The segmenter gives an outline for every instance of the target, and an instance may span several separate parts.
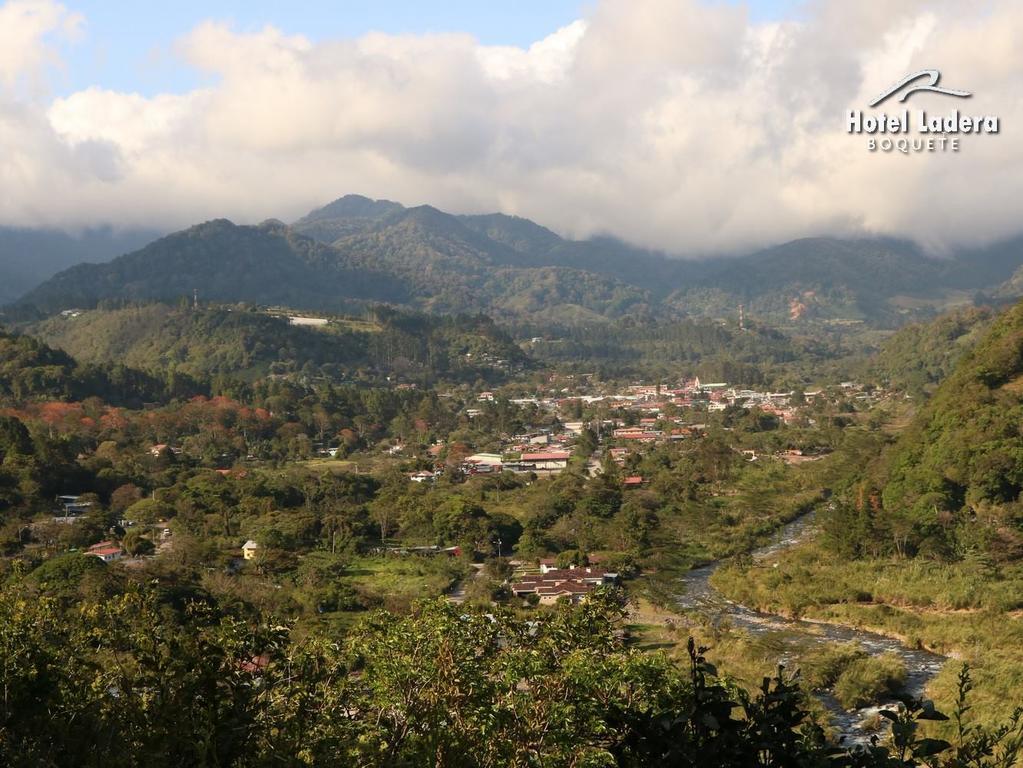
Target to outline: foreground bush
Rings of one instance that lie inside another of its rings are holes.
[[[717,681],[714,669],[690,640],[688,665],[624,647],[616,630],[624,613],[614,594],[599,594],[583,607],[563,609],[528,621],[436,602],[419,604],[405,617],[379,613],[342,641],[292,638],[287,626],[252,626],[221,615],[208,605],[191,605],[182,616],[144,590],[66,610],[47,598],[27,597],[8,587],[0,596],[0,764],[14,766],[481,766],[849,766],[966,765],[955,761],[969,748],[977,766],[1018,746],[1019,723],[1001,732],[969,731],[958,746],[916,737],[918,720],[943,718],[924,705],[884,715],[893,721],[894,746],[852,752],[824,744],[822,729],[809,720],[800,688],[778,674],[752,695]]]

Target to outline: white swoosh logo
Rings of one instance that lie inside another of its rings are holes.
[[[913,82],[925,77],[930,81],[926,84],[915,85],[904,92],[898,101],[905,102],[912,94],[922,91],[928,91],[950,96],[965,98],[971,96],[970,92],[950,89],[938,86],[939,80],[941,76],[939,71],[934,69],[925,69],[912,74],[908,75],[872,101],[869,106],[874,107],[881,103]]]

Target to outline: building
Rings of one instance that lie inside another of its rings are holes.
[[[650,430],[641,428],[629,427],[616,429],[612,433],[613,439],[624,440],[633,440],[641,442],[656,442],[661,436],[663,432],[656,430]]]
[[[91,508],[93,502],[81,501],[79,495],[62,495],[57,497],[57,503],[62,509],[65,516],[75,516],[83,514]]]
[[[81,501],[79,495],[61,495],[56,497],[57,508],[54,514],[53,521],[61,523],[73,523],[81,516],[89,511],[93,502]]]
[[[591,586],[575,582],[566,582],[555,586],[548,587],[544,586],[539,587],[536,592],[539,598],[539,604],[544,605],[554,604],[563,599],[575,604],[581,603],[592,590]]]
[[[462,470],[467,474],[480,474],[497,472],[501,472],[503,468],[503,460],[501,454],[485,453],[477,453],[465,458],[462,464]]]
[[[160,443],[152,446],[148,452],[154,457],[158,457],[165,452],[169,452],[173,455],[180,455],[183,450],[179,447],[166,444]]]
[[[243,558],[246,560],[252,560],[257,556],[260,546],[258,543],[250,539],[243,544],[242,549]]]
[[[563,598],[573,603],[581,602],[592,590],[601,585],[618,583],[619,575],[598,568],[586,567],[575,567],[564,569],[553,567],[553,559],[545,559],[540,562],[541,575],[525,575],[511,584],[511,592],[520,598],[533,594],[537,595],[540,604],[552,604]]]
[[[522,453],[517,463],[519,471],[554,472],[559,472],[567,468],[567,464],[571,454],[567,451],[552,451],[536,453]]]
[[[504,463],[501,454],[491,453],[477,453],[466,457],[465,462],[481,465],[496,466],[500,466]]]
[[[85,554],[97,557],[107,564],[121,559],[123,555],[121,547],[116,545],[110,541],[102,541],[88,548]]]

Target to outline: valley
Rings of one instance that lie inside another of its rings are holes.
[[[800,241],[758,255],[756,261],[672,262],[655,253],[636,254],[630,272],[620,269],[620,243],[572,243],[530,222],[497,215],[463,217],[348,196],[294,223],[244,227],[220,220],[177,233],[106,264],[73,266],[6,308],[0,346],[0,609],[11,623],[67,621],[32,640],[35,655],[75,647],[92,665],[60,668],[54,688],[33,693],[57,708],[87,701],[61,698],[65,686],[95,686],[128,658],[115,683],[129,701],[123,713],[93,698],[91,725],[129,733],[122,716],[148,724],[163,711],[129,693],[154,678],[184,697],[194,683],[157,663],[145,639],[155,630],[198,665],[193,636],[214,649],[206,676],[252,675],[267,681],[300,654],[310,671],[273,684],[299,697],[316,690],[346,711],[378,712],[371,721],[322,713],[320,750],[354,727],[371,746],[396,739],[386,685],[415,698],[408,675],[424,665],[418,647],[486,659],[488,681],[471,703],[451,688],[430,688],[443,712],[493,712],[506,674],[537,689],[563,685],[589,707],[597,696],[570,661],[583,653],[622,689],[642,669],[652,676],[646,696],[688,706],[668,690],[699,692],[720,728],[692,738],[705,745],[760,724],[769,701],[791,701],[778,749],[829,750],[850,765],[868,765],[877,744],[944,751],[997,738],[1005,755],[1015,749],[1014,690],[1023,671],[1017,650],[1019,613],[1018,434],[1021,306],[967,295],[955,273],[974,258],[977,285],[1015,272],[1005,251],[936,262],[899,243]],[[515,635],[551,642],[548,666],[526,674]],[[289,721],[275,701],[256,698],[243,715]],[[434,679],[480,672],[478,661],[440,664]],[[516,719],[549,703],[541,696],[516,699]],[[82,639],[110,631],[108,652],[89,652]],[[395,667],[376,667],[365,654],[383,643]],[[589,728],[631,730],[594,711]],[[26,709],[19,743],[39,745]],[[941,713],[967,719],[969,737],[953,730]],[[62,748],[90,737],[72,727]],[[797,283],[785,277],[793,259],[801,264]],[[496,745],[529,742],[521,733]]]

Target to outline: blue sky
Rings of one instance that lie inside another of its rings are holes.
[[[173,43],[200,22],[209,19],[228,21],[238,30],[258,29],[267,24],[315,40],[355,37],[374,30],[392,33],[467,32],[486,44],[515,45],[524,47],[585,14],[593,0],[340,0],[303,0],[288,2],[280,0],[177,0],[170,2],[121,2],[117,0],[63,0],[67,6],[85,17],[84,36],[64,48],[65,69],[51,81],[56,94],[65,94],[91,86],[146,94],[183,91],[202,83],[202,75],[188,69],[173,55]],[[774,18],[786,14],[796,0],[750,0],[745,3],[754,19]]]

